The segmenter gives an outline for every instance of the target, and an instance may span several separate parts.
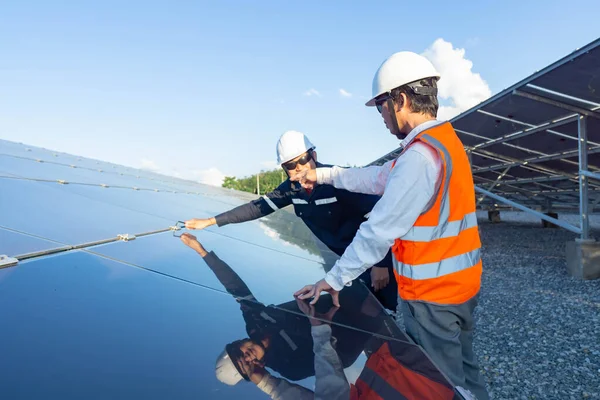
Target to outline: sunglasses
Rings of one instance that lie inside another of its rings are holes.
[[[378,111],[381,115],[383,108],[383,104],[391,97],[388,95],[377,100],[375,104]]]
[[[290,161],[281,165],[287,170],[292,170],[296,168],[297,164],[304,165],[306,164],[313,159],[312,156],[312,151],[308,151],[308,152],[304,154],[301,158],[295,161]]]

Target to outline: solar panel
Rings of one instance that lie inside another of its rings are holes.
[[[251,195],[20,144],[0,140],[0,254],[19,259],[17,266],[0,268],[0,352],[1,398],[181,398],[264,398],[269,382],[288,391],[281,396],[311,396],[317,386],[331,390],[333,368],[319,370],[312,345],[329,329],[330,338],[322,343],[335,343],[334,358],[343,365],[340,390],[347,390],[365,370],[369,357],[382,348],[390,349],[402,366],[396,376],[409,382],[417,376],[421,385],[408,385],[403,389],[406,397],[423,397],[428,385],[449,396],[460,397],[419,347],[413,344],[360,281],[341,291],[341,308],[335,312],[328,296],[319,302],[314,316],[291,296],[300,286],[320,279],[338,256],[325,249],[293,214],[284,210],[254,222],[192,232],[211,255],[203,258],[183,244],[175,227],[177,220],[212,216],[256,197]],[[265,367],[252,367],[256,374],[271,379],[252,384],[244,382],[231,386],[217,379],[217,359],[223,356],[227,344],[260,343],[265,349]]]
[[[62,244],[26,235],[16,232],[4,229],[0,229],[0,254],[6,254],[11,253],[12,255],[23,254],[47,250],[50,249],[60,247]]]
[[[565,210],[580,212],[583,221],[579,227],[567,225],[563,226],[587,238],[587,215],[600,210],[600,150],[600,38],[456,117],[451,122],[470,156],[478,197],[479,208],[490,209],[502,208],[498,203],[503,203],[511,207],[526,205],[536,210],[523,209],[528,212]],[[401,153],[397,149],[368,165],[381,165],[397,157]]]

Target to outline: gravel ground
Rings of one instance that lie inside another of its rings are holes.
[[[572,278],[566,273],[565,242],[575,239],[574,235],[562,229],[542,229],[540,221],[520,213],[502,213],[503,222],[498,224],[487,223],[487,213],[480,220],[484,268],[479,306],[476,311],[477,328],[474,345],[491,397],[497,399],[600,399],[600,280],[584,281]],[[600,218],[590,222],[594,229],[593,236],[600,237]],[[561,219],[576,223],[577,216],[560,216]]]

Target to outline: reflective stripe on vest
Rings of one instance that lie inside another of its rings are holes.
[[[426,134],[422,134],[422,138],[432,143],[438,152],[441,151],[444,155],[446,167],[445,170],[445,177],[443,187],[443,191],[438,225],[434,228],[437,234],[444,228],[448,221],[450,213],[450,204],[448,200],[448,189],[450,182],[450,177],[452,176],[453,166],[452,159],[446,148],[436,139]],[[434,198],[436,198],[438,193],[436,193]]]
[[[439,226],[433,227],[428,227],[418,226],[411,228],[408,233],[402,237],[403,240],[419,242],[427,242],[438,239],[458,236],[459,233],[465,230],[478,226],[476,213],[472,212],[464,216],[462,220],[449,222],[445,221],[443,229],[440,229]]]
[[[475,265],[481,260],[480,249],[475,249],[473,251],[456,256],[444,259],[438,262],[414,265],[406,264],[400,262],[394,258],[393,261],[399,275],[410,279],[417,280],[431,279],[460,271],[471,267]]]
[[[406,398],[387,382],[386,382],[384,378],[377,374],[377,373],[367,366],[365,366],[359,377],[364,381],[369,383],[369,389],[376,393],[381,399],[388,400],[395,400],[393,399],[405,400]]]

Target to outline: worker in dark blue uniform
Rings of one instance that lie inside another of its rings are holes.
[[[352,241],[361,224],[367,220],[369,214],[380,196],[354,193],[327,185],[315,185],[311,187],[303,187],[288,178],[276,189],[253,201],[211,218],[203,219],[192,219],[185,222],[187,229],[202,229],[215,224],[220,227],[228,224],[245,222],[266,216],[289,205],[293,205],[297,216],[301,218],[314,235],[332,251],[341,256]],[[318,162],[315,147],[304,134],[294,131],[288,131],[281,136],[277,145],[278,162],[286,172],[289,178],[306,170],[327,166]],[[394,312],[396,311],[398,292],[393,270],[391,250],[382,261],[363,273],[360,277],[371,290],[384,307]]]
[[[254,382],[262,390],[282,380],[272,377],[265,367],[292,381],[299,381],[315,375],[315,364],[311,331],[311,321],[303,316],[296,299],[278,305],[266,305],[256,298],[250,289],[233,268],[220,259],[214,252],[206,250],[196,237],[185,232],[181,237],[181,241],[199,254],[227,292],[233,296],[239,304],[245,324],[247,337],[237,340],[226,345],[216,362],[216,376],[222,382],[229,385],[235,385],[243,379]],[[354,364],[371,338],[370,331],[377,332],[386,320],[382,315],[383,310],[362,286],[355,285],[344,292],[344,309],[340,312],[331,311],[331,320],[335,323],[332,327],[332,336],[336,338],[336,349],[341,365],[346,368]],[[292,394],[300,390],[297,384],[285,383],[281,385],[287,387],[287,396],[281,398],[298,398]],[[326,309],[339,309],[331,304],[325,304]],[[348,326],[357,326],[358,330],[345,328]]]

